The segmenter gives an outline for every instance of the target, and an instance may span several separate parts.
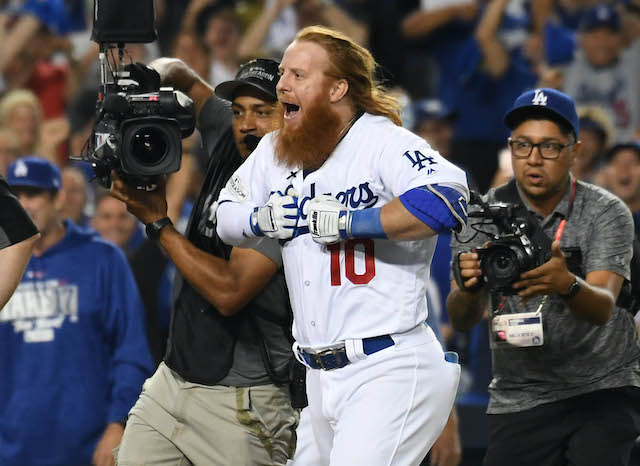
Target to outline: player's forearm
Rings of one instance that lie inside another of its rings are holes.
[[[205,299],[219,310],[222,315],[229,316],[241,309],[252,298],[242,291],[242,286],[246,285],[227,261],[207,253],[199,249],[172,227],[166,227],[161,231],[160,244],[173,262],[178,270],[197,292],[202,295]]]
[[[0,269],[2,270],[0,282],[0,311],[10,298],[21,280],[27,265],[31,257],[33,249],[40,236],[39,233],[21,242],[0,250]]]
[[[452,326],[455,330],[463,332],[468,330],[481,321],[484,312],[484,301],[482,292],[472,293],[463,291],[456,287],[452,286],[452,290],[448,296],[446,304],[449,317]]]
[[[381,208],[380,219],[383,230],[389,239],[398,241],[423,239],[437,235],[437,232],[417,218],[406,209],[398,198],[396,198]]]
[[[256,244],[260,238],[255,235],[251,229],[250,218],[254,209],[252,206],[233,202],[225,202],[220,204],[217,210],[217,234],[223,242],[229,245],[239,247],[250,247]]]

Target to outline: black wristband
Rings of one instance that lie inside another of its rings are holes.
[[[566,294],[562,295],[564,299],[571,299],[577,295],[581,288],[581,284],[577,277],[576,277],[574,281],[570,287],[569,288]]]
[[[163,228],[169,225],[173,225],[172,221],[168,217],[164,217],[152,223],[147,224],[145,228],[146,233],[149,239],[156,241],[159,239],[160,233]]]

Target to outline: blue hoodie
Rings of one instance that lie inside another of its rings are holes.
[[[154,369],[147,344],[142,303],[129,266],[120,250],[99,238],[96,233],[79,228],[69,221],[65,221],[66,233],[62,240],[39,257],[32,257],[17,291],[0,314],[0,465],[30,466],[90,464],[94,450],[107,424],[124,419],[139,395],[143,382]]]

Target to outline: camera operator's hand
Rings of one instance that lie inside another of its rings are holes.
[[[149,67],[157,71],[161,79],[162,86],[170,86],[182,92],[192,99],[197,120],[199,120],[200,111],[208,99],[215,94],[212,87],[185,63],[181,60],[174,58],[159,58],[150,63]]]
[[[149,191],[128,185],[119,177],[115,171],[112,171],[112,183],[110,191],[111,195],[125,203],[127,206],[127,210],[145,224],[154,222],[167,216],[166,187],[166,177],[160,178],[156,189]]]
[[[458,261],[460,274],[460,278],[462,279],[466,291],[475,291],[484,284],[481,278],[483,274],[482,271],[479,258],[477,253],[471,250],[470,252],[462,253],[458,256]]]
[[[158,72],[163,86],[171,86],[176,89],[188,94],[193,86],[200,78],[186,63],[179,59],[175,58],[158,58],[150,63],[148,66]]]
[[[525,302],[534,296],[552,294],[565,295],[575,280],[575,276],[568,271],[565,257],[559,246],[559,241],[552,242],[552,256],[550,260],[538,267],[522,274],[519,281],[513,284],[514,289],[523,289],[517,293]]]

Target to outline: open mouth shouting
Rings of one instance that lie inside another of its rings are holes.
[[[284,108],[284,116],[285,120],[289,120],[293,119],[298,115],[300,108],[299,106],[291,103],[283,102],[282,103],[282,104]]]

